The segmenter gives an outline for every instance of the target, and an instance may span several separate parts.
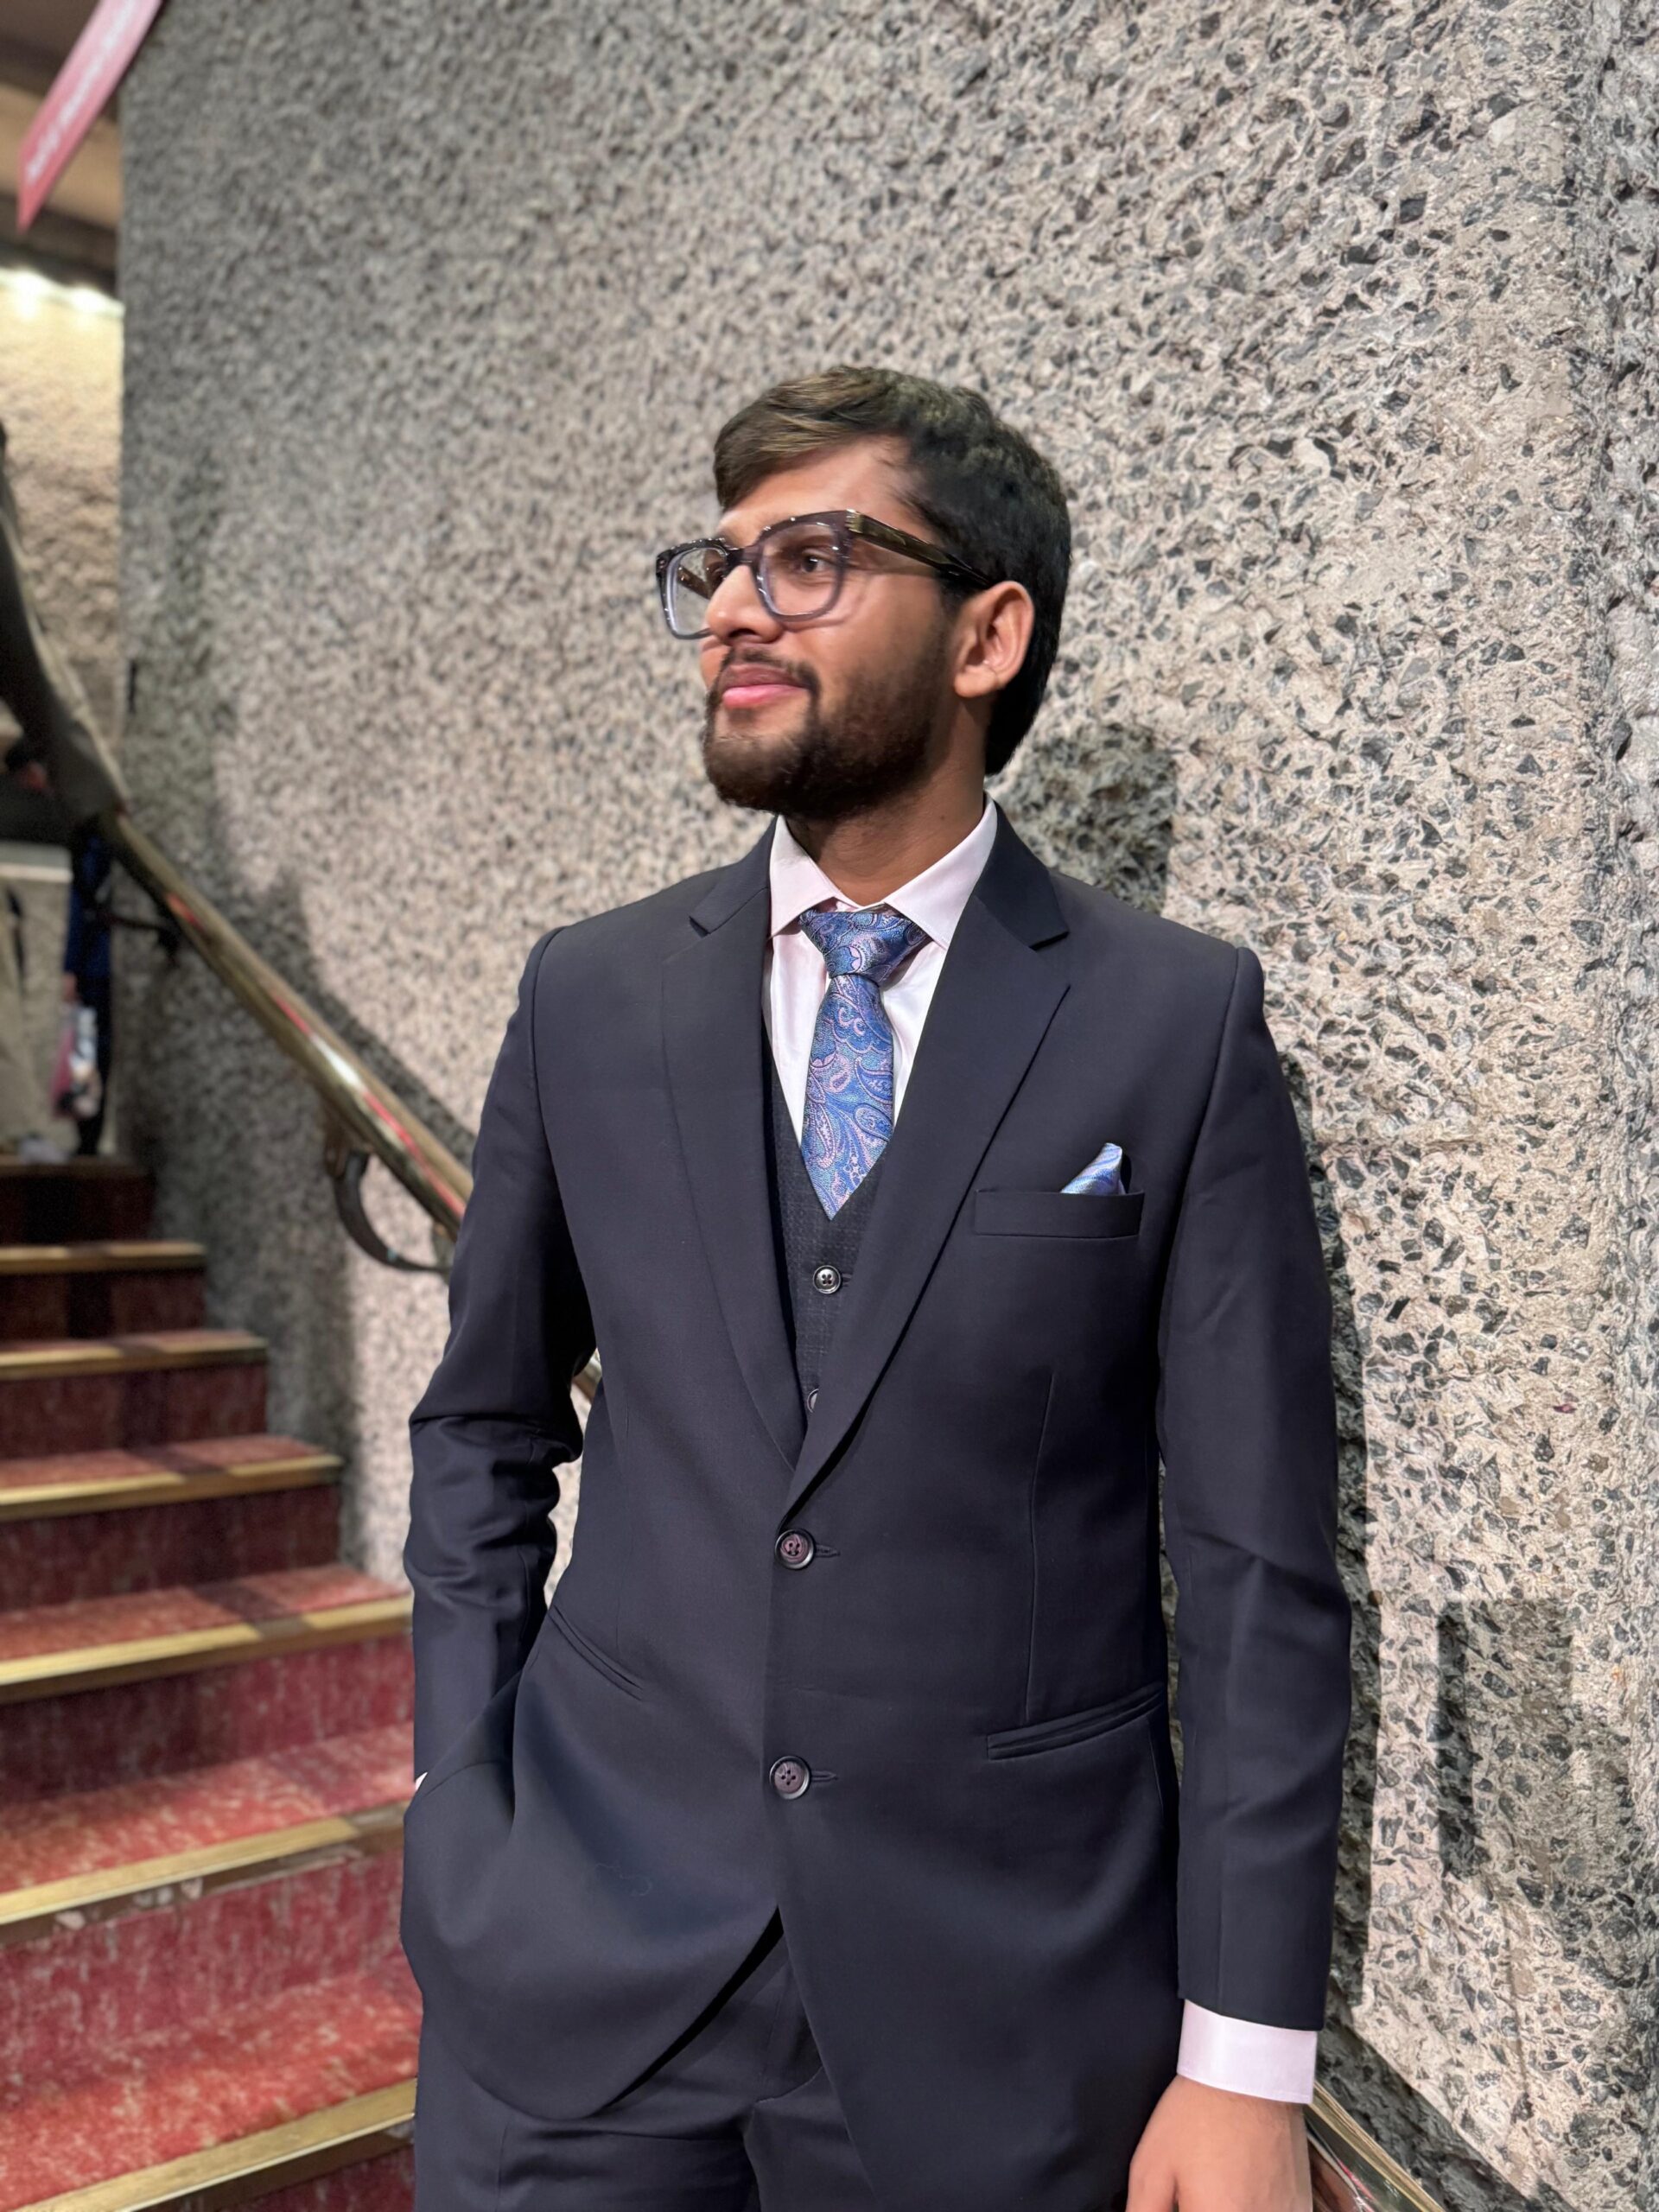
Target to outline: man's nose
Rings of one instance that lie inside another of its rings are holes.
[[[706,618],[709,628],[723,641],[742,631],[776,638],[783,628],[760,599],[754,571],[747,563],[734,563],[709,600]]]

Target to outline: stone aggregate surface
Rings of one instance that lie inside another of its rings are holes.
[[[738,855],[763,824],[721,805],[701,776],[696,671],[656,615],[650,556],[715,515],[707,456],[718,423],[772,378],[837,359],[885,361],[982,389],[1061,468],[1077,531],[1072,587],[1048,702],[995,792],[1046,860],[1260,952],[1332,1267],[1344,1425],[1343,1557],[1356,1608],[1356,1709],[1325,2079],[1447,2207],[1652,2205],[1656,1837],[1654,906],[1659,699],[1653,656],[1655,41],[1634,5],[1297,8],[851,0],[834,10],[638,0],[604,11],[487,0],[232,10],[172,0],[125,89],[124,616],[136,683],[124,758],[139,815],[206,891],[464,1153],[529,947],[541,931]],[[441,1283],[378,1270],[335,1224],[310,1094],[204,975],[129,957],[130,1126],[162,1176],[158,1230],[207,1243],[209,1309],[271,1341],[271,1424],[349,1455],[348,1548],[368,1573],[397,1573],[407,1510],[407,1415],[444,1343]],[[429,1251],[419,1217],[385,1185],[374,1203],[393,1242]]]

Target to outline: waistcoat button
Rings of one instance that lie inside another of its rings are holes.
[[[840,1271],[832,1264],[823,1264],[815,1269],[813,1279],[815,1287],[821,1293],[829,1294],[836,1292],[841,1285],[842,1278]]]
[[[783,1533],[777,1541],[776,1548],[779,1557],[786,1567],[794,1569],[803,1568],[810,1563],[815,1554],[815,1541],[809,1533],[799,1529],[790,1529]]]
[[[779,1796],[788,1799],[797,1798],[804,1793],[810,1781],[810,1770],[803,1760],[784,1756],[774,1762],[770,1770],[770,1777],[773,1787]]]

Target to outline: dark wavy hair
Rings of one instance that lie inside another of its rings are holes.
[[[762,480],[832,448],[866,438],[891,437],[902,441],[908,455],[906,496],[939,543],[987,576],[1017,581],[1031,594],[1034,613],[1033,632],[1022,665],[997,696],[987,732],[986,775],[1005,767],[1037,715],[1058,648],[1071,563],[1071,523],[1058,471],[976,391],[875,366],[842,364],[774,385],[727,420],[717,433],[714,455],[715,492],[723,510],[739,503]],[[959,578],[939,575],[938,588],[960,602],[979,588]]]

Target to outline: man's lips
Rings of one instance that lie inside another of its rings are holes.
[[[730,707],[752,708],[766,704],[804,688],[768,671],[758,668],[751,671],[739,671],[734,678],[722,684],[720,694],[720,702]]]

